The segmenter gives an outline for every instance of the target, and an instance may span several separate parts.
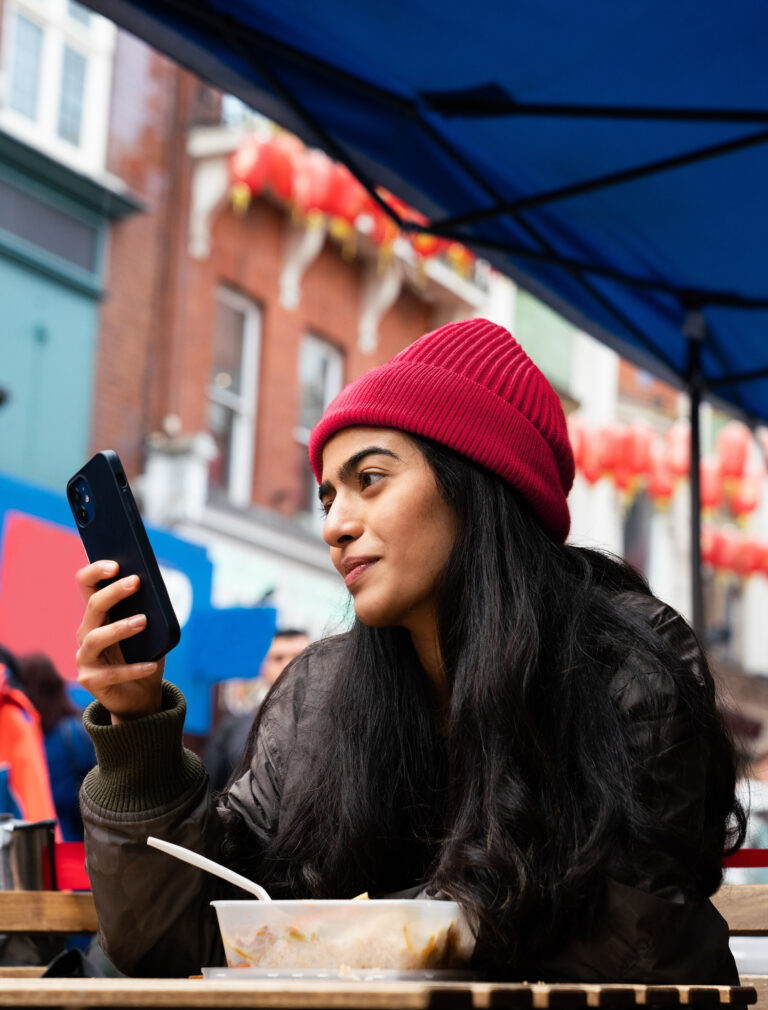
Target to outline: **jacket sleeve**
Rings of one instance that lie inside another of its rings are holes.
[[[154,715],[112,727],[108,711],[96,701],[85,712],[84,723],[95,743],[98,764],[85,779],[81,793],[87,866],[99,920],[101,945],[116,967],[127,974],[141,976],[182,976],[198,973],[203,966],[225,963],[212,899],[245,897],[245,893],[210,875],[146,845],[148,835],[170,840],[220,862],[223,836],[222,809],[217,809],[210,795],[207,776],[197,756],[181,746],[186,705],[181,692],[167,681],[163,686],[163,710]],[[264,831],[252,830],[254,848],[267,836],[267,825],[275,819],[279,797],[270,768],[255,761],[249,791],[261,808]]]
[[[546,963],[547,980],[570,980],[655,983],[738,983],[738,974],[729,949],[727,925],[694,878],[693,860],[685,855],[695,852],[706,829],[708,770],[712,758],[706,736],[691,725],[672,685],[634,653],[613,678],[613,689],[624,716],[640,795],[659,828],[652,848],[632,838],[617,839],[615,855],[608,870],[594,928],[575,937]],[[654,600],[655,610],[648,618],[692,676],[703,685],[704,661],[694,635],[679,614]]]

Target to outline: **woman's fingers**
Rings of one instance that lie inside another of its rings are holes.
[[[78,681],[81,686],[97,697],[107,689],[114,686],[141,680],[150,676],[158,669],[158,662],[148,662],[146,663],[130,664],[107,666],[102,665],[94,666],[81,665]]]
[[[109,710],[113,723],[144,716],[160,710],[162,706],[162,684],[164,661],[127,664],[120,648],[120,643],[140,633],[146,626],[146,616],[141,614],[115,621],[110,618],[110,612],[116,605],[136,592],[140,583],[138,576],[132,574],[118,580],[119,565],[111,561],[99,561],[86,566],[77,573],[76,579],[86,605],[83,619],[77,633],[79,648],[76,658],[79,672],[79,683]],[[116,579],[105,586],[104,580]]]
[[[89,665],[98,662],[109,648],[128,638],[135,636],[146,627],[147,620],[145,615],[141,614],[109,624],[100,625],[90,629],[83,637],[80,642],[80,648],[76,657],[78,665]]]
[[[122,600],[135,593],[139,586],[139,578],[135,574],[112,583],[102,588],[92,590],[91,594],[86,597],[86,607],[82,622],[77,632],[77,640],[81,645],[86,636],[94,629],[106,624],[109,620],[109,610]]]
[[[85,566],[76,573],[76,580],[83,599],[87,602],[91,595],[99,589],[103,579],[112,578],[117,574],[119,567],[115,561],[103,560]]]

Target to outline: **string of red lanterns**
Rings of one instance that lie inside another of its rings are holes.
[[[590,485],[607,478],[629,499],[643,489],[655,503],[663,507],[669,502],[678,481],[688,478],[690,470],[690,431],[686,422],[676,422],[662,436],[649,425],[640,422],[624,425],[615,422],[591,428],[577,415],[571,415],[567,422],[577,470]],[[712,526],[714,513],[727,511],[737,525],[743,525],[759,504],[764,471],[750,465],[749,452],[752,435],[747,426],[732,420],[720,430],[715,441],[715,452],[700,460],[700,490],[702,510],[706,522],[702,535],[702,561],[716,570],[732,572],[744,578],[757,572],[768,577],[768,545],[741,534],[737,528]],[[764,454],[768,455],[768,432],[758,434]]]
[[[265,137],[247,136],[229,159],[230,196],[235,210],[244,213],[254,198],[267,191],[290,206],[295,214],[305,219],[310,226],[328,222],[331,234],[352,250],[356,231],[362,232],[386,254],[390,251],[396,238],[405,237],[418,260],[442,256],[461,274],[469,274],[475,262],[475,256],[462,244],[422,232],[402,232],[392,219],[344,165],[336,162],[319,150],[306,148],[294,134],[278,131]],[[428,218],[380,186],[376,192],[395,212],[402,221],[428,226]]]
[[[757,573],[768,578],[768,543],[762,542],[752,537],[741,536],[737,531],[729,527],[721,527],[705,526],[702,530],[702,563],[719,572],[729,572],[743,578]]]

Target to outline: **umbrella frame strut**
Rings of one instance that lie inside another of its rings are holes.
[[[706,324],[701,311],[691,311],[685,317],[683,332],[687,339],[688,355],[687,381],[690,415],[690,567],[692,627],[700,642],[704,642],[706,628],[704,616],[701,564],[701,519],[700,466],[701,451],[700,438],[700,409],[702,393],[701,346],[706,337]]]

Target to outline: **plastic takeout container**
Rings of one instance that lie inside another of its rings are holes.
[[[296,971],[309,969],[342,972],[362,970],[405,971],[467,968],[474,946],[474,938],[457,903],[437,900],[382,899],[378,900],[340,900],[214,901],[228,966],[232,968],[289,969]]]

